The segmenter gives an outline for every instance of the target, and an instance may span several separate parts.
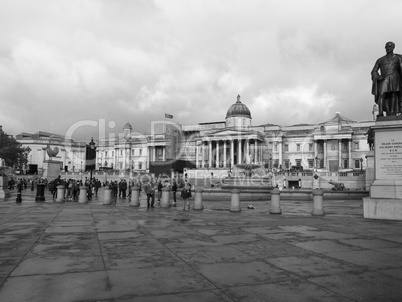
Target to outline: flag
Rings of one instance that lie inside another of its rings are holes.
[[[165,113],[165,118],[173,119],[173,115]]]

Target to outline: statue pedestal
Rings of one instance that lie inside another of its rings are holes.
[[[0,175],[0,199],[3,199],[11,197],[11,193],[8,189],[8,178],[9,177]]]
[[[43,162],[43,178],[45,178],[49,181],[56,179],[60,174],[61,176],[61,169],[62,161],[46,160]]]
[[[364,218],[402,220],[402,120],[389,120],[381,119],[371,128],[374,130],[375,140],[374,165],[374,180],[370,187],[370,197],[363,199],[363,212]]]

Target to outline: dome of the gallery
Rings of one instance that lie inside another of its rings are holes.
[[[230,118],[231,117],[246,117],[251,119],[251,115],[250,111],[247,106],[240,101],[240,95],[238,95],[237,98],[237,102],[231,105],[227,112],[226,119]]]
[[[123,128],[123,130],[128,129],[128,130],[132,130],[133,129],[130,123],[128,121]]]

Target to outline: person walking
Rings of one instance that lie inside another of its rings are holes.
[[[181,192],[181,196],[183,199],[183,211],[187,210],[186,209],[187,206],[190,211],[190,204],[189,199],[192,195],[191,194],[191,184],[186,180],[183,187]]]
[[[147,179],[145,182],[144,190],[147,195],[147,208],[149,209],[150,207],[154,208],[155,196],[155,188],[154,184],[152,180],[150,181]]]

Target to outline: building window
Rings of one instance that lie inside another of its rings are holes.
[[[358,169],[360,168],[360,160],[355,160],[355,168]]]
[[[278,147],[276,142],[274,145],[274,152],[277,152],[278,151]]]
[[[134,155],[135,155],[135,149],[132,149],[132,150],[131,154]]]
[[[142,162],[139,162],[138,165],[139,165],[139,169],[142,170]]]
[[[122,169],[123,169],[123,163],[121,161],[119,164],[119,168]]]
[[[324,167],[324,160],[319,160],[319,166],[322,170]]]
[[[309,148],[309,152],[312,152],[313,150],[313,144],[311,143],[308,144]]]
[[[314,159],[308,159],[308,167],[310,168],[314,168]]]
[[[284,146],[284,151],[287,152],[289,151],[289,146],[290,145],[286,144]]]
[[[289,169],[289,166],[290,162],[287,158],[286,160],[284,160],[285,169]]]
[[[276,159],[274,161],[274,168],[279,168],[279,161],[280,160]]]
[[[359,150],[359,142],[354,142],[354,150]]]
[[[105,151],[105,157],[109,156],[108,155],[108,151]]]
[[[123,153],[123,150],[120,150],[120,154],[122,157]]]
[[[297,151],[300,152],[300,148],[301,148],[300,144],[295,145],[297,146]]]
[[[141,157],[142,153],[142,149],[139,149],[139,154]]]
[[[343,168],[348,168],[348,160],[346,159],[344,160],[343,161]]]
[[[299,167],[301,166],[301,159],[296,159],[296,166]]]

